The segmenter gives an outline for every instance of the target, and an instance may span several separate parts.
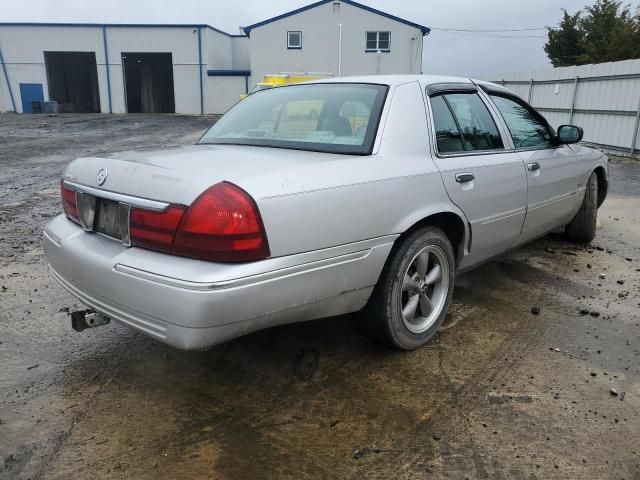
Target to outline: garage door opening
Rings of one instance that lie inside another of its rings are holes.
[[[128,113],[175,113],[172,53],[122,53],[122,60],[125,82],[127,109]]]
[[[50,100],[58,101],[60,111],[66,113],[100,113],[100,102],[95,52],[44,52]]]

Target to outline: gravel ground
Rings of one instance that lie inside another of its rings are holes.
[[[69,312],[83,307],[48,276],[40,242],[43,225],[60,211],[58,187],[63,168],[73,157],[162,145],[192,143],[215,119],[195,116],[108,115],[0,116],[0,479],[232,478],[585,478],[640,479],[640,164],[632,161],[612,161],[611,194],[599,214],[598,235],[591,248],[575,247],[552,235],[459,277],[447,325],[428,346],[403,354],[378,347],[357,331],[351,315],[266,330],[224,344],[205,352],[179,352],[116,324],[75,334],[70,327]]]

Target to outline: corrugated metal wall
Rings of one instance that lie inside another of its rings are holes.
[[[232,55],[233,61],[232,68],[235,70],[250,70],[250,62],[249,37],[233,37],[231,45],[232,45]]]
[[[597,144],[610,149],[637,155],[640,151],[640,136],[638,132],[640,123],[640,59],[583,66],[548,69],[506,74],[486,79],[505,86],[527,100],[544,115],[553,126],[557,127],[562,124],[572,123],[583,127],[585,132],[585,141]]]
[[[5,65],[0,65],[0,112],[21,111],[20,83],[34,83],[42,85],[45,101],[49,100],[49,89],[44,51],[69,52],[91,52],[95,54],[100,105],[102,113],[125,113],[127,109],[122,53],[172,53],[175,113],[201,114],[201,101],[205,113],[223,113],[229,106],[234,104],[245,91],[244,79],[211,81],[206,76],[206,69],[238,69],[248,69],[248,39],[244,37],[234,37],[204,25],[154,25],[10,24],[0,23],[0,51],[3,55]],[[202,49],[202,65],[199,57],[200,52],[199,37]],[[202,76],[203,96],[201,100],[200,80]]]

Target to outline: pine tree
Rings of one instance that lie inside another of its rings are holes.
[[[586,7],[581,11],[571,15],[566,11],[560,24],[555,28],[549,28],[548,41],[544,48],[551,62],[555,67],[615,61],[636,58],[640,58],[640,7],[634,16],[629,6],[617,0],[597,0],[594,5]]]
[[[559,67],[572,65],[576,65],[585,54],[583,40],[585,35],[581,28],[581,11],[571,15],[565,10],[563,10],[564,16],[562,21],[557,28],[549,28],[548,37],[548,41],[544,49],[551,62],[554,67]]]

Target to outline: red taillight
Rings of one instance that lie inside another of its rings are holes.
[[[62,205],[65,212],[68,217],[72,220],[79,223],[79,218],[77,206],[76,201],[76,192],[66,187],[63,180],[61,180],[61,191]]]
[[[173,247],[173,254],[213,261],[250,261],[263,259],[269,256],[269,250],[265,234],[257,207],[251,197],[241,189],[229,183],[219,183],[209,188],[198,197],[185,213],[177,232]]]
[[[131,245],[167,253],[171,253],[175,234],[186,207],[178,206],[170,206],[165,211],[160,212],[131,208],[129,230]]]

